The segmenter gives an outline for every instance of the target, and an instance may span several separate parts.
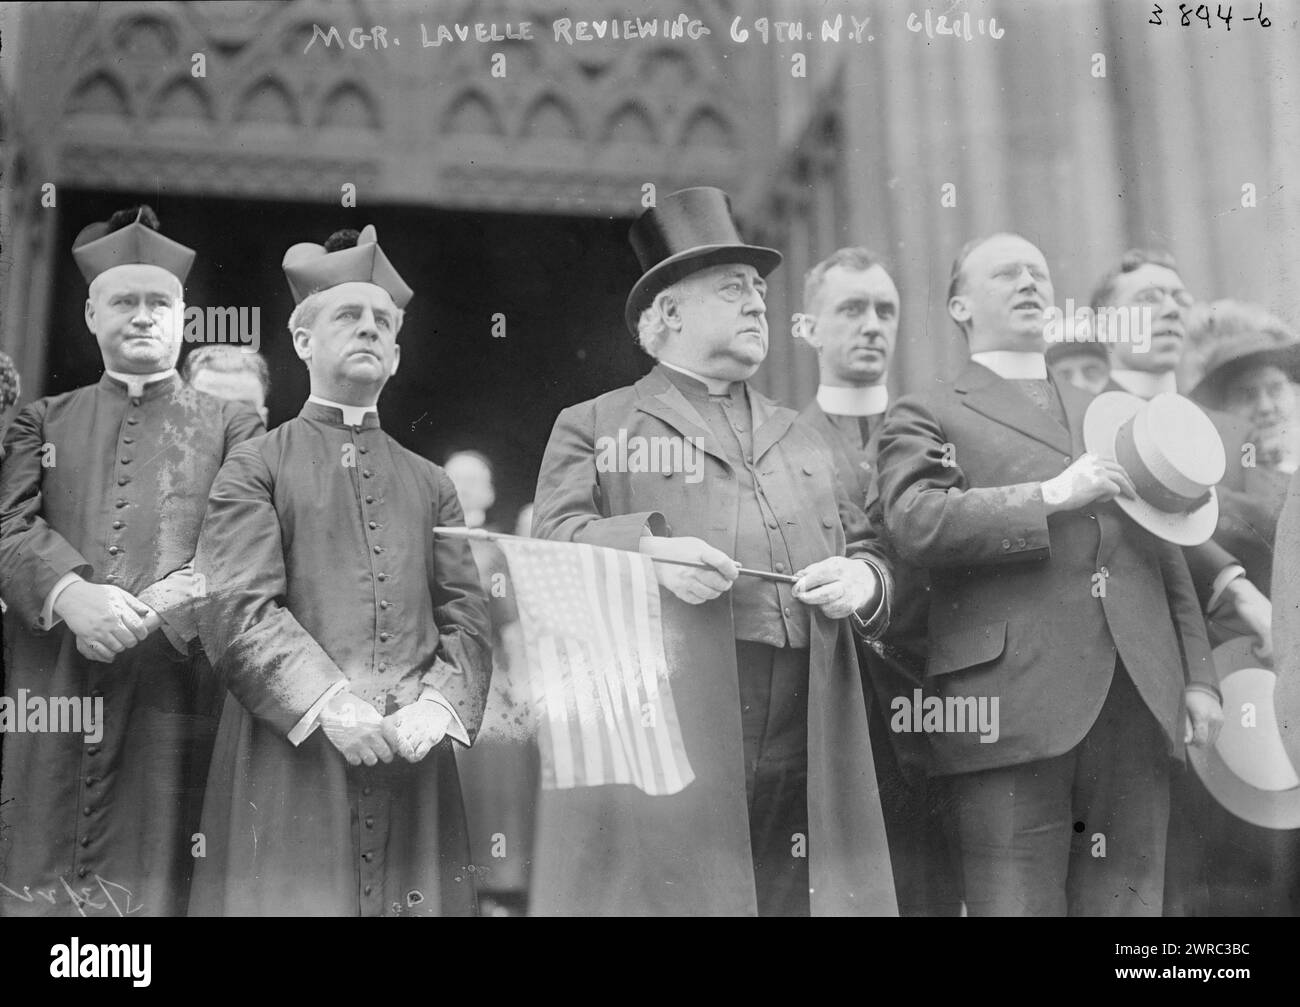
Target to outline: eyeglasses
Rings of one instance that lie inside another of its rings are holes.
[[[1159,287],[1148,287],[1137,292],[1133,297],[1133,301],[1138,304],[1158,307],[1163,305],[1167,297],[1172,297],[1176,305],[1181,308],[1189,308],[1194,304],[1194,299],[1188,291],[1182,288],[1172,290]]]

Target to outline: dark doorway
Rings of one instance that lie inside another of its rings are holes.
[[[285,328],[293,303],[279,265],[285,250],[297,241],[323,242],[334,229],[374,224],[385,252],[415,292],[399,337],[403,362],[380,402],[384,429],[407,447],[440,463],[453,449],[474,448],[488,456],[496,467],[498,501],[489,519],[510,529],[517,509],[532,498],[538,466],[558,410],[634,380],[651,367],[622,323],[623,300],[640,273],[626,237],[630,220],[453,211],[391,205],[356,209],[139,193],[61,192],[60,249],[68,250],[80,228],[134,202],[148,202],[158,213],[165,233],[197,249],[198,257],[186,285],[188,305],[260,307],[261,347],[272,372],[271,426],[296,415],[310,390],[306,369],[294,354]],[[46,394],[56,394],[97,380],[102,370],[97,348],[83,321],[85,284],[66,250],[56,272]],[[505,338],[493,337],[493,315],[505,315]]]

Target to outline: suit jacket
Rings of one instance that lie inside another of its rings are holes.
[[[665,650],[685,748],[697,778],[678,795],[652,798],[627,785],[544,791],[540,803],[532,912],[541,915],[751,915],[755,912],[731,593],[695,607],[661,590]],[[734,556],[740,511],[737,478],[706,422],[660,368],[635,383],[563,410],[556,422],[541,467],[535,502],[534,536],[636,551],[643,527],[660,534],[698,537]],[[895,915],[897,910],[854,647],[847,619],[833,622],[814,610],[810,627],[808,715],[808,846],[812,912],[817,915]],[[863,555],[887,562],[858,510],[838,488],[825,446],[787,410],[751,390],[754,465],[764,492],[782,527],[795,568],[838,554]],[[602,438],[618,438],[622,430],[627,438],[698,437],[703,450],[702,480],[692,483],[679,473],[600,471],[595,461]]]
[[[1039,483],[1060,474],[1082,451],[1082,418],[1091,396],[1068,385],[1056,384],[1068,419],[1068,431],[1011,384],[979,364],[969,363],[954,382],[926,394],[905,397],[893,407],[882,432],[879,457],[881,496],[888,533],[902,560],[929,568],[932,584],[926,672],[928,690],[941,697],[998,697],[1000,736],[996,743],[982,743],[975,732],[930,734],[938,773],[955,773],[1023,763],[1066,753],[1086,735],[1106,698],[1118,655],[1165,736],[1169,754],[1182,757],[1183,689],[1187,681],[1214,682],[1204,624],[1181,550],[1141,529],[1110,502],[1047,517]]]

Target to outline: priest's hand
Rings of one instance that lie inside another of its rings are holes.
[[[641,538],[639,545],[640,552],[653,558],[707,564],[705,568],[657,562],[654,566],[659,583],[687,604],[700,604],[718,597],[730,588],[739,575],[739,565],[724,553],[697,537],[659,537],[646,535]]]
[[[419,700],[394,712],[383,719],[383,733],[392,748],[403,758],[412,763],[421,761],[445,736],[452,720],[450,712],[441,704],[426,700]]]
[[[53,606],[55,613],[76,637],[79,652],[93,660],[108,664],[120,653],[146,639],[159,622],[157,615],[146,605],[129,593],[114,585],[96,584],[81,580],[70,584],[60,592]]]
[[[320,715],[320,724],[327,738],[353,767],[360,765],[375,766],[379,760],[390,763],[395,755],[385,738],[383,719],[371,704],[345,690],[332,697],[326,704]]]
[[[793,596],[805,604],[819,608],[829,619],[841,619],[878,600],[882,589],[874,570],[862,561],[836,556],[812,564],[797,573],[800,579],[792,589]]]

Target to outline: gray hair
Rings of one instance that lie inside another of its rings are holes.
[[[314,325],[321,308],[324,294],[329,288],[312,292],[297,305],[291,314],[288,321],[288,329],[291,334],[295,332],[300,328],[311,329]],[[404,310],[396,307],[395,326],[394,333],[400,332],[404,319]]]
[[[648,307],[643,310],[639,319],[637,337],[639,345],[650,356],[656,360],[669,331],[665,308],[665,301],[680,298],[682,281],[678,281],[660,291]]]

